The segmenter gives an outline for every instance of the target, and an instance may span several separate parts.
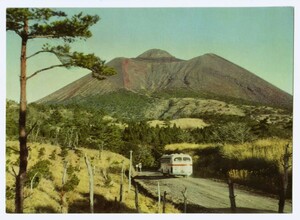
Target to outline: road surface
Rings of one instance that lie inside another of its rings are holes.
[[[187,190],[188,212],[195,212],[200,213],[204,212],[215,213],[231,213],[229,195],[229,191],[227,183],[202,178],[184,177],[164,177],[158,172],[141,172],[133,179],[153,197],[157,197],[157,187],[159,182],[161,194],[166,190],[167,196],[167,201],[171,202],[182,207],[183,201],[183,195],[182,193],[186,186]],[[278,210],[278,199],[253,192],[235,187],[234,191],[237,209],[236,210],[237,213],[276,213]],[[292,213],[292,206],[291,201],[286,201],[284,212],[288,213]]]

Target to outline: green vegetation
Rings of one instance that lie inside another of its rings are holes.
[[[211,99],[216,100],[223,101],[229,104],[244,105],[248,105],[260,107],[258,106],[266,106],[260,103],[254,102],[253,102],[242,99],[231,97],[218,95],[213,93],[205,92],[201,92],[192,90],[182,89],[176,88],[178,89],[170,90],[166,90],[152,93],[151,96],[155,98],[163,98],[167,99],[172,98],[198,98]],[[284,109],[287,110],[285,111],[292,112],[292,108],[288,109]],[[274,108],[279,107],[277,106],[273,106]]]
[[[101,109],[106,112],[110,112],[113,117],[124,120],[130,120],[139,121],[144,119],[144,110],[150,106],[153,101],[150,97],[124,90],[117,91],[119,92],[114,92],[104,95],[98,95],[87,97],[84,99],[79,99],[77,98],[71,99],[63,103],[64,105],[71,106],[75,104],[81,106],[88,106],[89,109]]]
[[[213,121],[220,120],[227,120],[242,118],[241,115],[234,113],[234,109],[238,109],[242,110],[244,107],[253,106],[253,110],[245,110],[248,118],[252,115],[272,114],[272,107],[267,107],[260,104],[233,98],[217,96],[213,94],[177,89],[175,90],[169,90],[151,93],[146,95],[125,90],[121,90],[114,92],[86,97],[80,97],[72,98],[68,100],[54,103],[50,102],[46,104],[53,104],[69,106],[78,106],[90,109],[98,110],[100,109],[118,119],[128,121],[136,121],[162,119],[168,119],[170,120],[178,118],[193,118],[208,119],[216,117]],[[204,109],[202,113],[195,112],[191,112],[187,109],[183,109],[183,112],[176,112],[165,115],[163,115],[165,110],[166,112],[176,104],[174,100],[183,100],[187,98],[191,99],[191,103],[199,102],[199,100],[208,100],[208,108],[202,108],[205,106],[199,106],[200,109]],[[220,107],[211,108],[209,107],[211,100],[216,106],[218,102]],[[291,114],[291,110],[280,110],[287,114]],[[158,107],[162,112],[157,111]],[[229,118],[222,119],[223,116]],[[224,106],[220,104],[224,102]]]
[[[186,152],[192,154],[194,159],[194,175],[203,177],[224,179],[229,175],[235,182],[273,194],[277,194],[279,179],[282,172],[282,161],[284,146],[292,141],[292,120],[280,120],[277,124],[263,118],[259,120],[247,114],[245,116],[221,115],[209,113],[201,115],[202,120],[208,125],[202,128],[182,129],[175,124],[168,120],[163,121],[163,126],[154,126],[148,121],[133,121],[118,119],[108,115],[104,110],[89,109],[79,105],[43,105],[34,103],[29,105],[28,116],[33,128],[28,138],[30,142],[37,142],[43,145],[49,143],[59,146],[59,148],[40,147],[36,149],[30,148],[36,152],[36,157],[41,161],[54,161],[59,160],[68,161],[72,158],[82,158],[86,150],[90,149],[94,152],[91,157],[92,162],[102,168],[98,171],[103,177],[103,186],[110,188],[114,178],[113,173],[117,174],[120,170],[121,160],[111,160],[108,156],[105,160],[101,155],[107,151],[118,153],[128,158],[130,150],[133,150],[133,164],[142,163],[145,168],[158,168],[161,155],[165,153],[180,152]],[[82,178],[78,173],[84,167],[72,163],[68,168],[69,183],[65,184],[68,188],[67,192],[74,192],[81,185]],[[13,119],[17,116],[16,104],[10,101],[6,108],[10,112],[7,116],[7,140],[16,140],[15,132],[17,124]],[[18,153],[8,143],[6,152],[7,158],[7,172],[18,163],[17,159],[13,160],[10,158]],[[50,177],[45,178],[37,175],[34,187],[38,188],[42,181],[52,181]],[[291,197],[292,181],[291,171],[289,174],[288,196]],[[28,182],[38,170],[31,167]],[[7,186],[7,195],[11,196],[12,185]],[[110,166],[105,168],[101,164],[106,160]],[[55,182],[57,190],[61,190],[61,183]],[[103,158],[97,163],[98,158]],[[269,109],[270,113],[274,111]],[[85,149],[80,148],[83,145]]]
[[[26,184],[28,188],[33,180],[34,180],[34,184],[33,187],[37,187],[38,183],[39,183],[41,178],[46,178],[44,179],[52,180],[53,179],[53,175],[50,169],[51,162],[48,160],[39,160],[38,162],[31,167],[28,171],[27,175],[27,179]],[[44,149],[46,148],[42,148],[40,149]]]
[[[52,105],[48,106],[34,103],[29,105],[28,110],[28,117],[33,129],[28,137],[30,141],[35,141],[60,145],[62,148],[60,155],[64,157],[68,155],[68,150],[75,149],[79,146],[85,146],[92,149],[109,149],[110,151],[127,155],[130,149],[140,154],[139,160],[145,160],[144,165],[150,167],[157,166],[158,159],[164,152],[165,145],[173,143],[223,143],[242,144],[246,142],[250,142],[261,138],[276,137],[286,139],[291,139],[292,131],[290,121],[283,124],[273,124],[264,119],[257,121],[248,116],[221,115],[209,113],[200,116],[208,126],[201,128],[182,129],[169,121],[165,121],[163,126],[158,125],[154,126],[145,121],[136,122],[118,119],[111,117],[106,117],[107,115],[103,110],[89,109],[79,105]],[[13,140],[17,138],[15,134],[17,127],[17,123],[13,120],[17,117],[16,104],[10,101],[7,105],[7,138]],[[40,157],[44,155],[43,148],[39,153]],[[52,158],[56,156],[52,154]]]

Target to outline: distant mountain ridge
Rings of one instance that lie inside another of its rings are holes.
[[[187,60],[178,59],[167,52],[159,49],[151,49],[134,58],[126,58],[120,57],[112,60],[106,64],[116,69],[117,74],[101,81],[93,78],[91,74],[83,77],[38,101],[44,103],[50,102],[57,103],[68,101],[71,99],[84,99],[87,97],[125,90],[141,94],[149,95],[163,91],[180,89],[199,93],[211,93],[216,95],[230,97],[263,104],[287,108],[292,109],[293,97],[290,95],[245,69],[215,54],[210,53]]]

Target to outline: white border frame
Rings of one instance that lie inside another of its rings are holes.
[[[52,0],[0,0],[0,49],[1,53],[0,66],[0,72],[1,76],[0,85],[0,146],[2,146],[0,153],[0,161],[2,161],[0,168],[0,173],[1,177],[0,184],[0,215],[1,219],[10,219],[19,218],[26,219],[45,218],[49,219],[54,218],[61,217],[70,219],[87,217],[91,219],[108,218],[116,218],[137,219],[145,218],[149,219],[156,218],[162,219],[171,218],[174,220],[186,218],[191,219],[200,219],[198,218],[212,219],[223,218],[231,220],[245,218],[250,219],[254,218],[275,220],[280,219],[299,219],[300,215],[300,207],[299,176],[300,172],[299,167],[299,162],[295,158],[299,157],[299,135],[295,132],[299,130],[299,88],[296,87],[296,82],[300,82],[299,77],[299,60],[297,64],[299,56],[299,27],[300,15],[299,11],[300,2],[296,0],[213,0],[159,0],[90,0],[86,1],[74,0],[60,0],[56,1]],[[294,36],[294,95],[293,142],[293,209],[292,214],[169,214],[165,215],[155,214],[96,214],[92,215],[88,214],[70,214],[66,215],[56,214],[26,214],[22,215],[14,214],[6,214],[5,207],[5,152],[4,148],[5,144],[5,112],[6,90],[6,43],[5,16],[7,7],[53,7],[57,8],[72,7],[76,8],[113,7],[122,7],[126,8],[135,7],[264,7],[279,6],[289,6],[294,7],[294,25],[295,29]]]

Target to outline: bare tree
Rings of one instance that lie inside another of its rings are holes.
[[[135,204],[137,212],[138,214],[140,212],[139,207],[139,201],[138,196],[139,192],[138,189],[138,185],[139,184],[135,183]]]
[[[291,166],[290,163],[290,159],[292,155],[292,154],[289,149],[289,144],[287,144],[285,148],[285,152],[283,156],[283,163],[282,161],[283,172],[281,175],[280,181],[281,181],[280,185],[279,194],[279,201],[278,205],[279,205],[278,209],[278,213],[283,213],[285,204],[286,196],[288,185],[288,176],[289,170]]]
[[[236,212],[236,205],[234,191],[234,185],[231,179],[229,178],[231,177],[228,177],[228,181],[229,193],[229,197],[231,206],[231,210],[233,213]]]
[[[164,191],[163,198],[163,213],[166,213],[166,197],[167,193],[168,192]]]
[[[61,212],[63,213],[67,213],[67,212],[68,207],[67,209],[66,193],[65,187],[67,175],[67,168],[68,162],[66,161],[64,161],[63,167],[62,180],[61,197]]]
[[[161,198],[160,185],[158,180],[157,184],[157,188],[158,198],[158,213],[161,213]]]
[[[33,192],[32,193],[33,190],[33,186],[36,175],[37,177],[38,172],[36,172],[33,177],[32,177],[30,186],[32,187],[30,187],[31,195]]]
[[[86,154],[85,157],[85,162],[87,166],[89,177],[89,183],[90,199],[90,212],[93,213],[94,213],[94,175],[92,167],[88,158]]]
[[[130,157],[129,172],[129,178],[128,176],[129,180],[128,193],[130,192],[131,188],[131,182],[132,168],[132,155],[133,151],[131,149],[130,151]]]
[[[186,188],[185,186],[184,191],[182,191],[182,193],[184,200],[184,211],[183,209],[184,213],[187,213],[187,186]]]
[[[124,159],[122,162],[121,175],[120,179],[121,177],[120,184],[120,192],[119,199],[120,203],[123,202],[123,189],[124,175]]]

